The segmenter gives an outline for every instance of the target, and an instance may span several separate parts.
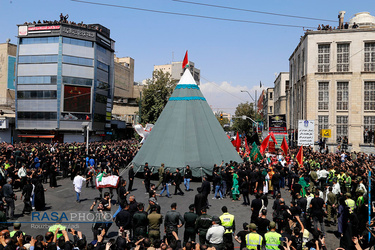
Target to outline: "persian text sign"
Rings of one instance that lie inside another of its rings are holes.
[[[314,144],[314,120],[299,120],[298,127],[298,146],[313,146]]]

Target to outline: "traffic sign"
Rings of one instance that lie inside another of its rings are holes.
[[[320,130],[322,131],[322,137],[327,138],[331,138],[331,129],[324,129]]]

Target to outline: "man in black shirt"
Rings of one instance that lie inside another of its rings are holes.
[[[133,191],[132,186],[133,188],[134,175],[135,177],[134,167],[132,164],[129,170],[129,184],[128,189],[130,192]]]
[[[325,234],[325,230],[323,221],[324,213],[323,208],[325,208],[325,203],[323,199],[319,197],[319,191],[316,191],[314,195],[314,197],[311,201],[310,206],[311,210],[311,214],[313,218],[314,225],[314,229],[317,230],[318,228],[318,223],[320,224],[320,228],[323,233],[324,234]]]
[[[276,171],[274,175],[272,176],[272,180],[271,180],[273,188],[273,199],[275,199],[277,193],[280,193],[280,181],[281,177],[279,171]]]
[[[193,189],[190,189],[190,183],[192,176],[192,172],[189,165],[187,165],[185,169],[184,180],[185,189],[186,191],[190,191]]]
[[[12,182],[12,178],[8,178],[7,180],[7,184],[4,185],[2,190],[3,192],[4,199],[4,203],[6,203],[6,215],[8,219],[9,217],[8,218],[9,213],[9,209],[11,210],[10,213],[10,219],[13,220],[14,218],[15,205],[14,202],[15,195],[13,191]]]
[[[147,194],[149,193],[150,187],[150,182],[151,176],[152,174],[150,170],[149,171],[148,163],[145,163],[144,172],[144,179],[143,184],[145,185],[146,193]]]
[[[259,217],[259,213],[262,207],[262,200],[260,199],[260,195],[261,194],[257,193],[254,200],[252,201],[251,206],[252,213],[251,218],[251,223],[256,223],[257,218]]]
[[[125,202],[123,201],[122,205],[124,208],[117,214],[115,218],[115,222],[116,224],[119,228],[118,236],[125,236],[125,234],[129,235],[130,238],[131,222],[131,215],[129,211],[129,205]]]
[[[134,238],[137,239],[138,236],[141,236],[146,237],[147,235],[148,217],[147,219],[148,214],[144,211],[144,204],[142,203],[138,203],[137,207],[138,209],[138,211],[134,213],[132,220],[132,222]]]
[[[264,238],[264,234],[267,233],[267,229],[270,223],[270,221],[266,218],[267,216],[267,211],[266,209],[262,209],[261,213],[261,217],[258,217],[255,224],[256,224],[258,228],[257,232]]]
[[[195,195],[194,202],[195,210],[198,215],[201,215],[201,212],[202,208],[206,208],[206,197],[203,193],[202,195],[202,190],[200,186],[197,190],[199,192]]]
[[[172,232],[176,232],[174,233],[178,234],[178,228],[182,227],[183,226],[185,222],[184,219],[179,212],[176,211],[177,207],[177,205],[176,203],[172,203],[171,206],[171,210],[166,213],[164,223],[165,230],[168,243],[173,241],[175,239],[172,233]]]
[[[189,206],[189,212],[186,212],[184,215],[185,224],[184,239],[184,246],[189,240],[189,239],[193,242],[195,242],[196,237],[195,228],[195,223],[198,216],[195,212],[194,214],[194,204],[193,204]]]
[[[178,195],[184,195],[184,193],[181,189],[180,186],[182,177],[180,171],[179,167],[178,169],[177,167],[176,172],[174,177],[175,191],[174,195],[180,194]],[[179,193],[176,192],[179,191]]]
[[[245,248],[246,248],[246,235],[250,233],[248,229],[248,223],[244,222],[246,223],[243,223],[243,230],[238,232],[236,236],[235,235],[235,239],[239,244],[240,242],[240,248],[241,250]]]

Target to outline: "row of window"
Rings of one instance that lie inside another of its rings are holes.
[[[17,80],[18,84],[56,84],[57,82],[57,76],[19,76]]]
[[[366,143],[370,143],[374,142],[373,137],[374,137],[375,127],[375,116],[364,116],[364,123],[363,142]],[[349,125],[348,120],[348,116],[336,116],[336,142],[340,142],[341,138],[348,137],[348,127]],[[320,132],[323,129],[329,129],[329,116],[327,115],[322,115],[318,116],[318,128]]]
[[[29,120],[57,120],[57,113],[55,112],[17,112],[17,117],[18,119]]]
[[[20,99],[56,99],[57,97],[57,91],[55,90],[42,90],[38,91],[17,91],[17,98]]]
[[[20,38],[20,44],[36,44],[53,43],[58,43],[59,41],[59,37],[39,37],[35,38]]]
[[[337,44],[337,55],[336,64],[337,72],[348,72],[350,63],[350,43],[344,43],[342,44]],[[330,60],[331,44],[318,44],[318,72],[330,72],[330,66],[331,68]],[[365,43],[364,48],[364,72],[375,72],[375,42],[368,42],[370,43]]]
[[[337,82],[336,105],[336,110],[344,111],[348,110],[349,96],[349,82]],[[371,81],[372,82],[368,81],[364,83],[364,111],[375,111],[375,82]],[[329,110],[329,98],[330,100],[329,91],[329,82],[318,82],[318,110]]]
[[[68,44],[81,46],[88,47],[92,48],[93,46],[93,42],[89,41],[88,41],[77,39],[65,37],[63,37],[63,43]]]
[[[99,61],[97,61],[97,68],[98,68],[106,72],[109,72],[109,65],[106,64]]]
[[[18,63],[22,64],[35,63],[57,63],[58,61],[58,56],[56,55],[37,55],[33,56],[19,56],[18,61]]]
[[[18,84],[56,84],[57,82],[57,77],[55,76],[21,76],[23,77],[18,77]],[[61,81],[65,84],[81,85],[88,86],[92,86],[93,80],[93,79],[74,77],[63,76]]]
[[[63,63],[76,64],[76,65],[89,66],[93,66],[93,59],[79,57],[63,55],[63,60],[62,58]]]

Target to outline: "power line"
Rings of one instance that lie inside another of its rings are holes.
[[[79,0],[72,0],[70,1],[76,2],[95,5],[120,8],[129,9],[148,12],[164,14],[175,15],[192,17],[208,19],[233,22],[246,23],[259,24],[263,25],[278,26],[296,28],[310,28],[315,29],[315,27],[304,26],[296,25],[283,24],[275,23],[264,22],[245,20],[237,19],[223,18],[217,17],[207,16],[192,14],[173,12],[157,10],[141,8],[131,7],[127,6],[110,4],[93,2],[89,1]]]
[[[294,18],[304,19],[313,20],[323,21],[330,22],[336,22],[336,21],[324,19],[315,18],[300,16],[283,14],[277,13],[260,11],[247,9],[231,7],[225,6],[208,4],[195,2],[188,1],[182,0],[172,0],[172,1],[184,3],[199,5],[204,6],[219,8],[226,9],[241,11],[257,13],[262,14],[272,15],[279,16]]]

